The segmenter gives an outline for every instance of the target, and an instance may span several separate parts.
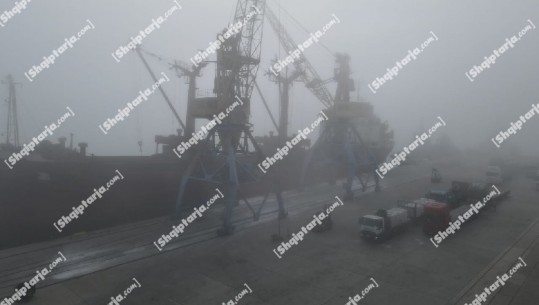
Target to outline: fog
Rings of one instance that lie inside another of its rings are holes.
[[[359,94],[374,105],[377,115],[388,122],[395,132],[396,150],[409,143],[410,139],[436,123],[438,115],[448,123],[443,130],[460,148],[496,150],[490,140],[539,102],[539,61],[537,54],[539,43],[539,29],[531,30],[512,48],[498,58],[495,64],[470,82],[464,74],[526,26],[530,20],[539,25],[539,2],[531,0],[514,2],[485,0],[477,1],[431,1],[297,0],[293,1],[267,1],[272,9],[278,13],[280,4],[282,21],[296,42],[301,43],[309,36],[283,12],[288,12],[307,29],[315,32],[337,15],[341,21],[320,40],[329,50],[319,45],[312,46],[305,53],[324,80],[333,77],[334,59],[331,53],[350,53],[354,80],[359,81]],[[25,10],[0,28],[0,76],[12,74],[17,82],[21,142],[26,143],[63,114],[68,106],[77,114],[57,130],[52,140],[75,133],[75,142],[89,142],[89,153],[97,155],[139,155],[138,141],[143,140],[143,155],[154,154],[154,134],[175,134],[178,125],[161,95],[157,92],[133,112],[131,116],[104,135],[97,127],[153,82],[135,53],[128,54],[118,64],[110,54],[175,4],[167,0],[141,1],[68,1],[32,1]],[[148,56],[148,61],[156,73],[164,72],[173,80],[163,86],[184,119],[187,94],[186,80],[177,78],[167,64],[170,58],[187,62],[232,21],[236,0],[179,1],[183,7],[143,41],[144,48],[164,57],[162,62]],[[323,107],[302,83],[295,83],[291,92],[290,133],[309,124]],[[263,75],[278,54],[279,43],[275,34],[266,21],[258,80],[274,114],[278,114],[278,88]],[[88,18],[95,26],[77,44],[59,57],[55,64],[38,75],[32,83],[23,74],[85,26]],[[374,94],[366,86],[428,38],[431,31],[439,38]],[[526,156],[539,153],[537,137],[539,118],[534,118],[499,149],[508,151],[521,150]],[[257,94],[253,92],[251,118],[255,135],[265,135],[274,128]],[[212,89],[214,65],[209,65],[198,83],[201,91]],[[0,107],[0,132],[4,135],[7,106],[4,102]],[[14,5],[11,0],[0,3],[0,11],[11,9]],[[7,86],[1,85],[0,97],[7,97]],[[333,83],[327,86],[333,94],[336,87]]]

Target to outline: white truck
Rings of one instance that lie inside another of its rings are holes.
[[[359,219],[360,227],[360,231],[364,239],[375,241],[388,239],[390,237],[396,232],[406,227],[410,222],[407,210],[402,208],[394,208],[386,210],[382,209],[377,211],[376,215],[367,215],[363,216]]]
[[[377,211],[375,215],[366,215],[360,218],[360,231],[364,239],[377,241],[390,238],[393,234],[406,228],[410,224],[419,221],[424,217],[425,206],[433,200],[425,198],[421,198],[413,201],[398,201],[398,207],[387,210],[381,209]]]

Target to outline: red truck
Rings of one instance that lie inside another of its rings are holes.
[[[436,202],[430,202],[425,206],[423,226],[423,232],[429,236],[433,236],[439,232],[444,230],[448,227],[451,220],[450,211],[451,211],[448,205],[444,203]]]
[[[424,213],[423,230],[426,235],[431,236],[435,235],[440,231],[444,231],[449,225],[453,218],[456,218],[467,211],[470,207],[467,203],[474,203],[484,198],[493,189],[489,189],[485,184],[470,184],[468,186],[461,185],[461,190],[465,190],[465,196],[460,196],[461,202],[429,202],[425,207]],[[485,209],[496,206],[497,202],[506,198],[510,194],[510,190],[506,190],[500,194],[493,197],[486,204]],[[471,219],[475,219],[478,215],[474,214]]]
[[[433,236],[449,227],[450,223],[453,219],[457,219],[459,215],[466,213],[470,209],[470,205],[463,205],[451,210],[447,204],[438,202],[429,202],[425,208],[423,226],[423,230],[425,234],[432,237]],[[478,216],[475,214],[469,219],[474,219]]]

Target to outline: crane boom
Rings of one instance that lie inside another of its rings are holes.
[[[209,108],[214,108],[213,112],[214,116],[235,104],[237,99],[241,99],[242,103],[241,108],[234,109],[225,120],[231,123],[240,124],[248,123],[250,114],[250,101],[260,61],[263,30],[264,13],[266,4],[266,0],[238,0],[233,23],[229,27],[235,29],[237,34],[227,38],[226,32],[225,34],[226,41],[222,39],[223,35],[219,35],[222,42],[221,46],[217,52],[216,75],[215,73],[214,92],[217,97],[216,102],[213,106],[208,104]],[[208,100],[207,103],[212,105],[213,101]]]
[[[263,32],[263,27],[264,15],[266,4],[266,0],[239,0],[237,4],[234,20],[234,24],[243,23],[237,42],[238,62],[237,73],[238,81],[236,84],[236,95],[244,99],[249,100],[253,90],[260,61]]]
[[[300,58],[293,63],[299,71],[304,71],[300,77],[305,84],[308,90],[310,90],[318,99],[323,105],[329,108],[334,104],[334,100],[331,94],[312,65],[301,52]],[[278,37],[283,47],[287,54],[295,50],[298,45],[297,45],[281,23],[273,11],[268,6],[266,9],[266,13],[267,19]]]

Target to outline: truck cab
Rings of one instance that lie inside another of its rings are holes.
[[[385,229],[385,225],[384,218],[379,216],[373,215],[366,215],[359,218],[360,227],[360,231],[363,237],[370,240],[377,240],[381,238],[384,234]]]
[[[423,230],[424,233],[429,236],[433,236],[437,234],[437,232],[445,230],[448,227],[451,220],[450,211],[451,211],[447,204],[442,203],[438,202],[429,202],[425,207],[424,215]]]
[[[404,229],[409,222],[407,209],[399,208],[392,208],[387,210],[383,209],[378,210],[375,215],[368,215],[362,216],[359,220],[360,226],[360,230],[364,239],[375,241],[389,239],[397,230]]]

